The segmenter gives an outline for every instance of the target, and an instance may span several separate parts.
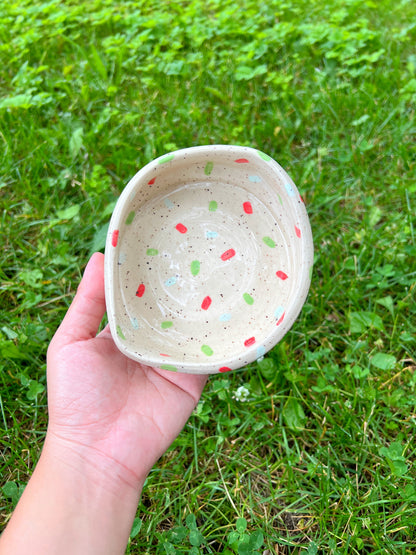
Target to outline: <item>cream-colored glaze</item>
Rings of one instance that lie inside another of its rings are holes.
[[[216,373],[243,367],[263,355],[279,341],[292,326],[304,303],[309,287],[313,256],[312,236],[306,210],[293,181],[275,161],[259,151],[246,147],[216,145],[184,149],[155,160],[135,174],[119,198],[110,223],[105,256],[105,275],[107,310],[112,335],[119,349],[128,356],[145,364],[189,373]]]

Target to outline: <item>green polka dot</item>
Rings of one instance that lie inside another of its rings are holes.
[[[253,297],[249,294],[244,292],[243,297],[245,301],[248,305],[252,305],[254,302],[254,301]]]
[[[217,210],[218,206],[218,205],[217,201],[210,201],[209,206],[209,211],[211,211],[213,212]]]
[[[158,250],[153,248],[149,248],[148,250],[147,248],[146,254],[149,256],[155,256],[159,254]]]
[[[164,364],[160,366],[161,369],[171,371],[176,372],[179,370],[173,365],[168,364]]]
[[[161,328],[163,329],[167,329],[173,326],[173,322],[171,321],[165,321],[161,323]]]
[[[267,236],[263,237],[263,242],[268,246],[271,248],[277,247],[276,246],[276,244],[274,240]]]
[[[195,260],[191,262],[191,272],[193,276],[195,276],[199,274],[200,270],[200,261],[196,260]]]
[[[174,154],[169,154],[165,156],[158,161],[158,164],[163,164],[168,162],[174,159]]]
[[[212,161],[208,161],[204,169],[204,171],[205,175],[209,176],[211,174],[214,165]]]
[[[116,328],[117,334],[121,339],[125,340],[126,338],[119,324],[118,326],[117,324]]]
[[[259,155],[263,160],[267,161],[271,161],[272,159],[271,157],[261,151],[257,151]]]
[[[213,354],[213,352],[212,348],[207,345],[203,345],[201,346],[201,350],[205,355],[210,356],[214,355]]]
[[[131,211],[128,216],[125,222],[126,225],[130,225],[132,222],[134,218],[135,214],[135,212],[133,211]]]

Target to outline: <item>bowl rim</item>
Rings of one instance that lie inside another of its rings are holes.
[[[313,241],[310,223],[306,208],[296,186],[291,178],[275,159],[258,149],[247,146],[217,144],[187,147],[163,154],[146,164],[133,175],[121,193],[114,208],[109,224],[105,247],[104,273],[106,305],[108,321],[113,339],[118,349],[130,358],[144,365],[187,373],[212,374],[224,371],[240,369],[260,358],[269,350],[275,346],[293,326],[306,300],[310,287],[313,262]],[[222,152],[240,157],[250,154],[256,154],[260,164],[269,164],[283,176],[292,185],[302,201],[293,205],[302,224],[302,238],[301,249],[303,264],[296,264],[302,270],[298,277],[299,285],[295,295],[292,293],[285,308],[285,317],[281,326],[277,326],[260,342],[264,352],[259,353],[259,343],[239,352],[242,356],[223,356],[220,363],[214,361],[194,362],[163,360],[161,356],[137,356],[119,335],[116,322],[115,285],[114,273],[117,267],[116,258],[117,251],[114,247],[114,234],[119,227],[132,197],[132,193],[161,168],[167,163],[174,163],[185,154],[190,163],[201,157],[214,153],[219,156]],[[309,257],[311,263],[305,264]],[[244,359],[243,365],[240,359]]]

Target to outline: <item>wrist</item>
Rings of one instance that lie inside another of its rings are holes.
[[[59,552],[63,554],[88,553],[95,555],[109,555],[124,553],[138,505],[144,479],[135,475],[116,461],[105,455],[98,449],[60,437],[48,431],[37,470],[49,481],[48,488],[57,500],[53,505],[63,512],[56,516],[56,522],[65,522],[65,532],[67,548]],[[59,531],[59,523],[55,527]]]
[[[141,488],[125,482],[124,475],[121,479],[115,465],[111,468],[109,463],[100,465],[97,457],[93,459],[82,448],[78,452],[61,440],[48,435],[40,458],[33,474],[1,539],[0,546],[0,554],[12,553],[18,555],[28,553],[47,555],[58,553],[62,555],[74,555],[80,553],[88,553],[92,555],[111,555],[124,553],[138,504]]]
[[[91,490],[111,498],[113,496],[119,498],[121,493],[128,498],[138,499],[147,475],[145,471],[140,474],[128,468],[114,458],[105,453],[97,446],[84,445],[83,443],[68,439],[48,430],[41,456],[40,462],[51,468],[58,468],[67,475],[84,487],[84,491]]]

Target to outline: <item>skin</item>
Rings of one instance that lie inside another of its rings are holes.
[[[206,376],[180,374],[144,366],[125,357],[115,346],[108,327],[96,335],[105,312],[104,279],[104,256],[97,252],[90,260],[71,306],[50,344],[47,356],[47,373],[49,420],[45,443],[37,466],[0,540],[0,555],[96,554],[102,555],[124,553],[144,482],[151,468],[179,434],[197,404],[206,381]]]

